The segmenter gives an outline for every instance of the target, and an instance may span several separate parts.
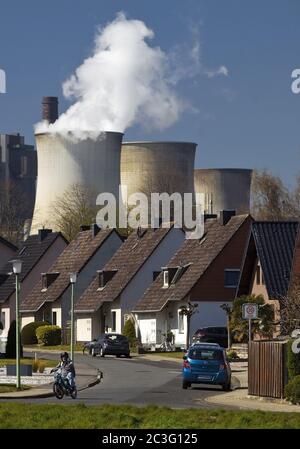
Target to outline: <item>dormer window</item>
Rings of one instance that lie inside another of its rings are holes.
[[[117,270],[109,270],[103,271],[105,270],[100,270],[96,273],[98,273],[98,290],[103,290],[108,282],[112,279],[112,277],[116,274]]]
[[[59,273],[55,272],[52,273],[42,273],[41,277],[42,285],[42,292],[45,292],[56,279],[59,275]]]

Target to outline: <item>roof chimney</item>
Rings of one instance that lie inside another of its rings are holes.
[[[91,227],[92,232],[92,236],[93,238],[96,237],[96,236],[99,232],[101,229],[96,223],[93,223]]]
[[[80,232],[87,231],[91,229],[91,226],[89,225],[81,225],[80,228]]]
[[[52,229],[47,229],[43,228],[45,229],[39,229],[38,231],[39,241],[42,242],[48,235],[52,233]]]
[[[54,123],[58,118],[58,98],[56,97],[43,97],[42,104],[42,116],[43,120],[45,120],[50,123]]]
[[[236,211],[234,210],[221,210],[220,213],[220,224],[223,226],[225,226],[229,221],[232,217],[236,215]]]

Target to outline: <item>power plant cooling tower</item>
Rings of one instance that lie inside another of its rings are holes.
[[[195,181],[195,193],[199,193],[204,194],[204,212],[208,214],[219,214],[221,210],[235,210],[237,214],[246,214],[250,212],[250,194],[252,174],[252,169],[225,169],[195,169],[194,179]]]
[[[146,194],[150,198],[150,193],[159,193],[166,192],[170,194],[177,192],[181,194],[188,193],[194,194],[194,185],[193,178],[195,153],[197,144],[188,142],[154,142],[127,142],[122,144],[121,159],[121,185],[127,185],[128,191],[128,196],[136,192],[141,192]]]
[[[79,185],[89,190],[95,198],[95,206],[98,193],[107,192],[114,194],[117,201],[120,181],[120,154],[123,134],[116,132],[104,132],[95,140],[88,138],[84,140],[70,140],[59,134],[41,133],[36,135],[36,139],[38,159],[38,176],[35,206],[31,229],[31,234],[36,233],[38,229],[44,226],[57,231],[52,211],[55,200],[62,197],[66,191],[70,190],[72,185]]]

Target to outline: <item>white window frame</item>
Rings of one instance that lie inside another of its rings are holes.
[[[169,271],[167,270],[163,270],[163,288],[168,288],[169,286]]]
[[[178,333],[180,334],[184,334],[185,330],[185,324],[184,315],[180,313],[181,311],[179,308],[178,313]]]

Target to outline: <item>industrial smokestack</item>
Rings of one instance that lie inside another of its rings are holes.
[[[48,97],[43,97],[42,104],[42,117],[44,121],[46,121],[51,124],[55,122],[58,118],[58,99],[57,97],[53,97],[47,96]]]

